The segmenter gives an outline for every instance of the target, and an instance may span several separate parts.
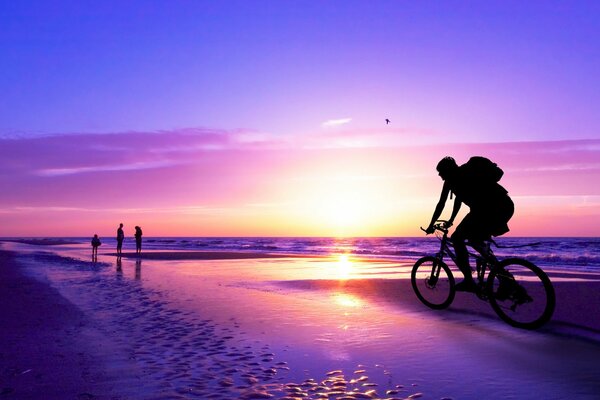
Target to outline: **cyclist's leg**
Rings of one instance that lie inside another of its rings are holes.
[[[470,283],[473,282],[470,265],[469,264],[469,257],[467,247],[465,242],[470,237],[473,223],[473,215],[469,212],[456,228],[451,237],[456,256],[456,262],[457,266],[463,274],[466,282]]]
[[[514,214],[514,204],[508,196],[501,196],[496,198],[488,204],[488,208],[485,213],[488,218],[481,218],[487,222],[483,228],[488,237],[495,236],[501,236],[509,231],[508,222]],[[496,277],[499,283],[498,289],[494,296],[499,300],[505,300],[516,289],[515,280],[510,272],[500,268],[496,273]],[[474,248],[481,253],[482,252],[477,243],[473,241],[475,243]]]

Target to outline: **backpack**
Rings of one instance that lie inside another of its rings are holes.
[[[504,174],[503,170],[490,160],[484,157],[478,156],[474,156],[469,159],[467,163],[464,164],[460,167],[475,181],[484,185],[489,184],[498,183]]]

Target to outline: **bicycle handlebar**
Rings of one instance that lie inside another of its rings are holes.
[[[444,232],[444,233],[448,233],[448,229],[445,225],[449,222],[445,220],[437,220],[435,224],[433,226],[434,229],[437,230]],[[422,227],[420,227],[421,230],[427,233],[427,230]]]

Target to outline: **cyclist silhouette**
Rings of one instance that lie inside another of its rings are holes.
[[[435,230],[433,226],[443,211],[448,194],[455,196],[451,217],[446,224],[447,228],[452,226],[455,218],[464,202],[471,210],[456,228],[451,238],[456,254],[456,264],[464,275],[464,280],[456,285],[456,291],[474,291],[476,287],[472,277],[472,273],[469,263],[469,257],[465,241],[467,240],[480,253],[484,242],[494,236],[499,236],[510,231],[507,224],[514,212],[514,205],[507,192],[498,182],[503,173],[494,163],[484,157],[473,157],[465,164],[458,166],[455,160],[451,157],[445,157],[438,164],[436,168],[444,183],[441,194],[426,233],[431,234]]]

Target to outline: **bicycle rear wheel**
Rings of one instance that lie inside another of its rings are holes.
[[[490,304],[501,319],[513,326],[526,329],[537,329],[550,320],[555,308],[555,293],[549,277],[538,267],[527,260],[516,258],[511,258],[501,261],[490,273],[487,283],[487,288]]]
[[[420,258],[414,265],[411,274],[411,283],[414,291],[419,300],[432,309],[443,309],[448,307],[452,302],[455,296],[455,292],[454,287],[455,283],[453,275],[449,268],[443,261],[431,256]]]

